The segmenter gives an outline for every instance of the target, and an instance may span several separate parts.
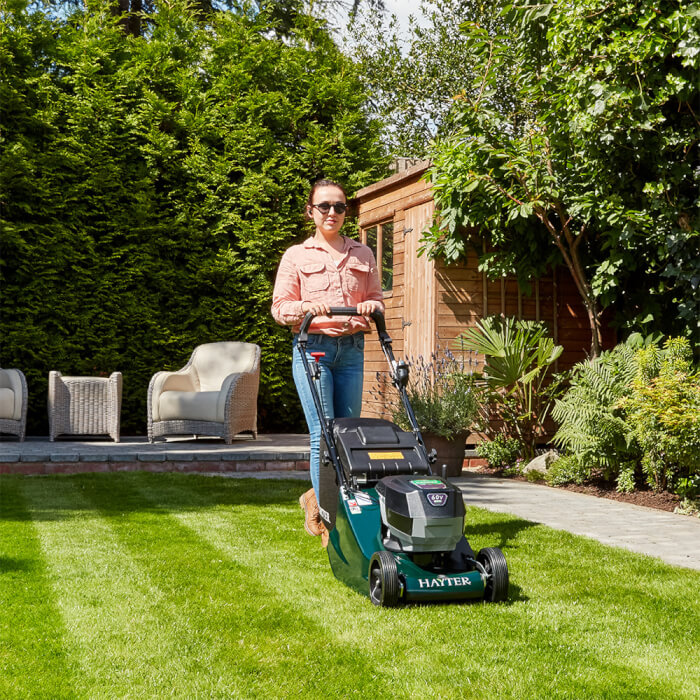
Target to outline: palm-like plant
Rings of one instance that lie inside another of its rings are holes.
[[[482,393],[484,404],[490,407],[492,418],[500,418],[503,422],[502,427],[496,431],[488,421],[484,426],[485,433],[502,432],[519,440],[525,457],[533,457],[537,440],[545,434],[544,424],[561,382],[548,382],[550,368],[563,351],[563,347],[554,343],[543,323],[492,316],[484,319],[462,333],[452,344],[453,348],[474,351],[484,356]]]

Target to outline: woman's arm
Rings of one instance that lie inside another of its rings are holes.
[[[302,310],[301,289],[297,268],[290,260],[289,250],[283,256],[278,269],[273,293],[272,316],[280,325],[292,325],[299,322],[303,317],[305,312]]]
[[[370,272],[368,277],[366,293],[365,299],[357,304],[358,313],[367,317],[374,311],[378,311],[385,314],[385,306],[383,300],[383,293],[377,265],[373,252],[369,248],[367,249],[370,260]]]

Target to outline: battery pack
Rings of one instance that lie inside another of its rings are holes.
[[[406,474],[427,475],[430,471],[426,457],[414,434],[404,431],[388,420],[369,418],[339,418],[332,421],[331,429],[340,464],[347,479],[363,485],[373,485],[384,477]],[[332,530],[335,525],[339,487],[336,473],[328,454],[329,450],[322,440],[320,452],[320,474],[318,499],[321,517],[328,529]]]

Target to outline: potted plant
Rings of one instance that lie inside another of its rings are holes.
[[[443,353],[435,352],[427,361],[423,356],[408,359],[410,371],[407,393],[419,427],[429,452],[434,448],[438,454],[434,470],[441,475],[443,464],[447,465],[446,476],[457,476],[461,475],[466,440],[479,414],[479,406],[473,390],[472,369],[473,361],[470,353],[467,360],[457,358],[449,349]],[[404,430],[412,430],[402,405],[392,387],[390,395],[376,389],[371,392],[377,394],[380,401],[392,411],[394,421]],[[378,372],[378,379],[381,386],[381,376]]]

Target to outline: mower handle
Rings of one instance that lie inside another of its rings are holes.
[[[373,311],[370,315],[374,322],[381,342],[390,344],[392,341],[386,330],[386,326],[383,313],[379,311]],[[307,312],[303,320],[300,328],[298,342],[304,344],[308,341],[308,330],[315,314],[311,312]],[[330,316],[336,315],[353,316],[362,315],[357,313],[357,307],[330,307]]]

